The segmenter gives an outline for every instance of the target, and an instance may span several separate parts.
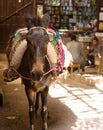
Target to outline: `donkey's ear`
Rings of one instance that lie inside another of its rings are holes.
[[[24,15],[24,18],[27,19],[31,19],[32,17],[30,13],[26,12]]]
[[[26,26],[29,28],[33,27],[34,25],[33,21],[33,17],[28,13],[26,13],[24,14],[25,22]]]
[[[42,19],[42,26],[46,28],[48,28],[50,23],[50,15],[47,13],[45,13]]]
[[[34,26],[41,26],[41,18],[39,16],[35,15],[34,14],[33,20]]]

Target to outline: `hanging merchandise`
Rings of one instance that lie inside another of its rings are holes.
[[[21,3],[21,0],[18,0],[18,3]]]
[[[69,6],[69,1],[67,0],[61,0],[61,6]]]
[[[88,5],[88,0],[85,0],[83,1],[86,8]]]
[[[55,6],[60,6],[60,0],[50,0],[52,1],[52,5]]]
[[[69,0],[69,5],[71,8],[72,4],[72,0]]]
[[[90,9],[90,0],[88,0],[88,5],[87,5]]]
[[[91,5],[95,5],[96,4],[96,0],[91,0]]]
[[[43,16],[43,5],[37,5],[37,14],[41,19]]]
[[[81,0],[78,0],[78,7],[81,7]]]
[[[85,7],[87,6],[87,0],[82,0],[82,6]]]

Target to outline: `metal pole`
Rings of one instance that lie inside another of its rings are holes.
[[[36,0],[32,0],[32,13],[35,14],[36,14]]]

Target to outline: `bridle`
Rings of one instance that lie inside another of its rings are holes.
[[[18,72],[15,68],[15,67],[12,66],[11,69],[21,78],[32,81],[32,79],[28,77],[24,76]],[[43,75],[43,77],[52,72],[52,71],[56,71],[56,69],[57,71],[56,66],[52,66],[54,67],[51,67],[49,71],[45,72]]]
[[[58,69],[57,68],[56,66],[51,66],[49,60],[47,56],[46,57],[49,63],[50,67],[50,69],[46,72],[45,72],[41,78],[41,79],[45,76],[52,72],[54,72]],[[20,78],[32,81],[32,78],[31,78],[24,76],[21,74],[19,72],[14,66],[11,66],[11,68]]]

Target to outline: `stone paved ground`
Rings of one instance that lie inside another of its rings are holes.
[[[75,79],[68,77],[66,79],[60,78],[56,84],[51,86],[50,89],[48,97],[48,101],[49,119],[48,117],[49,130],[103,130],[103,122],[102,124],[103,118],[103,87],[102,83],[96,86],[92,85],[93,84],[89,85],[84,82],[80,80],[79,81],[74,78]],[[3,82],[1,73],[3,68],[4,68],[6,63],[4,62],[0,62],[0,86],[2,87],[4,94],[4,102],[3,107],[0,107],[0,130],[29,130],[28,108],[28,105],[24,90],[24,86],[20,84],[20,79],[16,80],[12,82],[8,83]],[[40,130],[41,122],[40,118],[38,113],[38,118],[36,125],[36,130]]]

